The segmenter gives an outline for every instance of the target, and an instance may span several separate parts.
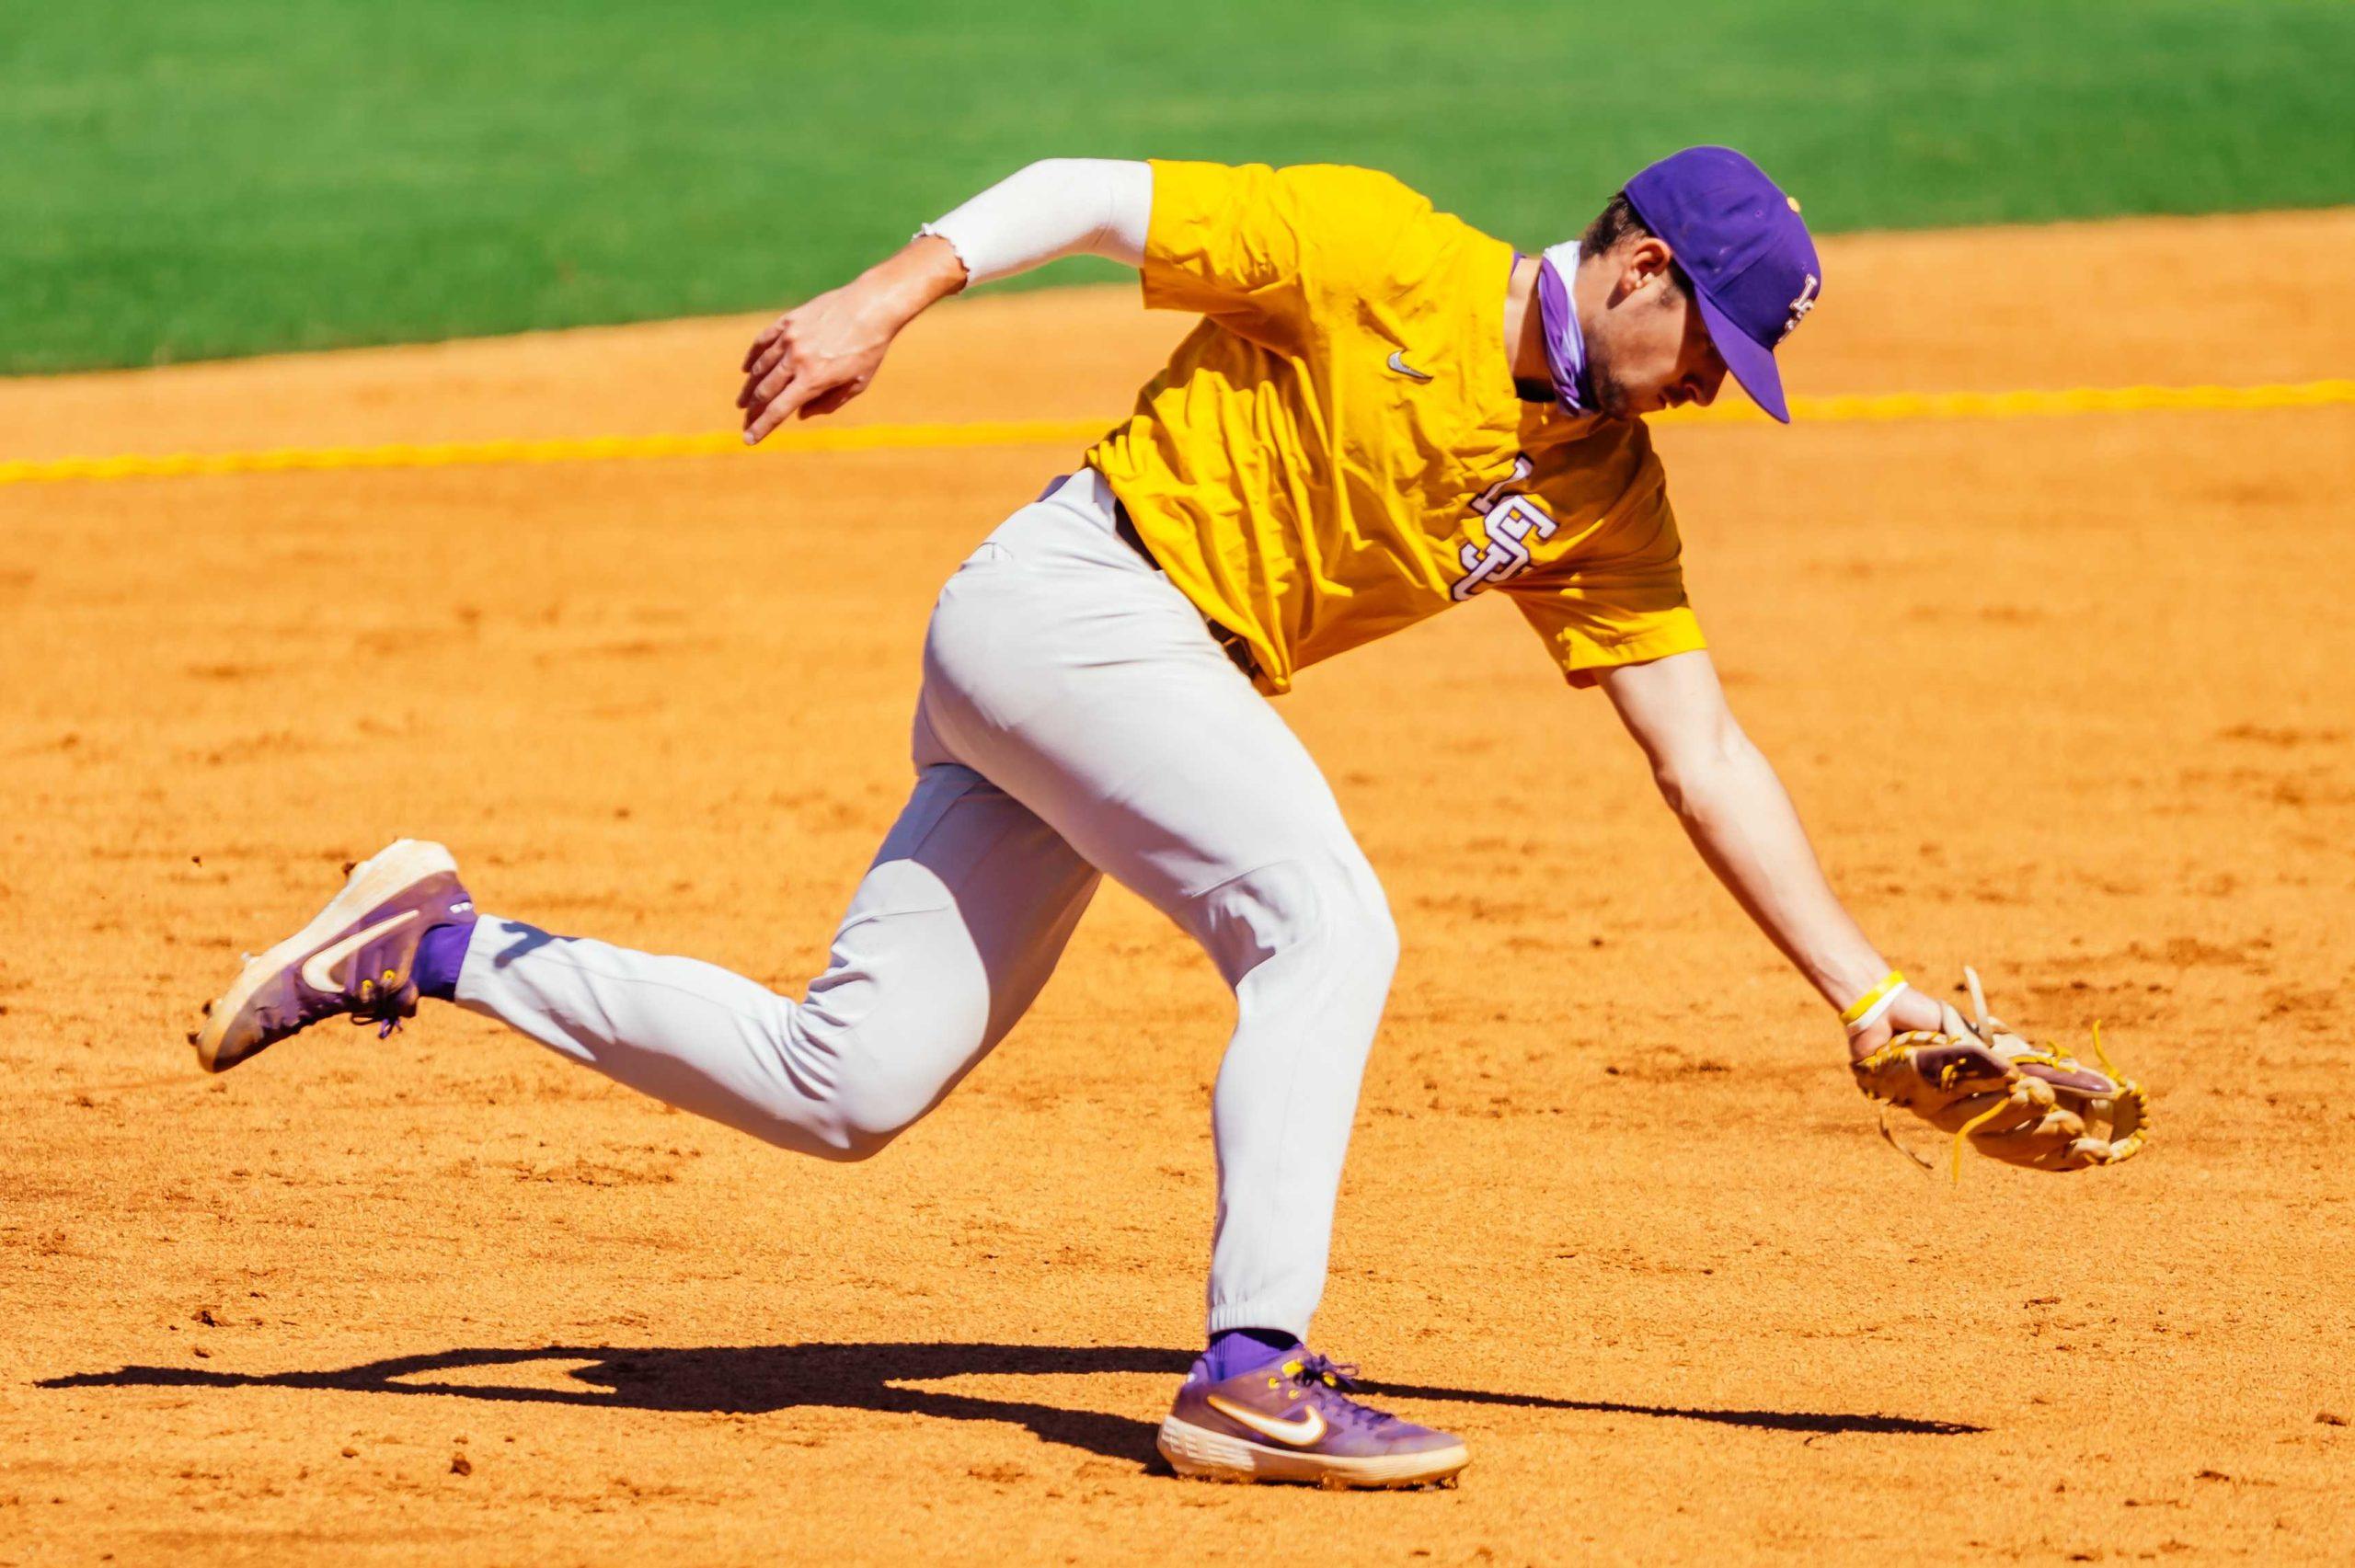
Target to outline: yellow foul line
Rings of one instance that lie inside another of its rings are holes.
[[[747,451],[735,432],[525,441],[512,440],[286,449],[207,453],[128,454],[0,463],[0,484],[313,471],[569,463],[740,453]],[[1793,397],[1792,414],[1801,423],[2035,418],[2152,411],[2274,409],[2355,404],[2355,380],[2324,380],[2305,383],[2249,385],[2136,386],[1984,393],[1897,394]],[[1063,444],[1094,441],[1110,421],[1099,419],[792,427],[771,435],[761,449],[816,452]],[[1660,416],[1668,423],[1717,423],[1763,419],[1745,400],[1731,395],[1716,406]]]

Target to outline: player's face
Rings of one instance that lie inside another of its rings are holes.
[[[1591,379],[1601,413],[1609,418],[1631,418],[1689,404],[1706,406],[1716,398],[1728,369],[1709,338],[1701,312],[1670,268],[1670,252],[1659,241],[1648,239],[1630,248],[1604,310],[1586,333]]]

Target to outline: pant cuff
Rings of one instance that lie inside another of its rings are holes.
[[[488,998],[496,987],[495,974],[500,949],[504,943],[512,951],[547,940],[544,934],[527,926],[494,916],[477,915],[451,1000],[470,1010],[495,1017],[500,1016],[488,1005]]]
[[[1225,1303],[1212,1307],[1209,1314],[1207,1331],[1212,1334],[1234,1329],[1266,1329],[1286,1332],[1306,1344],[1310,1313],[1283,1308],[1264,1298]]]

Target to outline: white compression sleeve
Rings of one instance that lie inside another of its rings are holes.
[[[918,235],[946,237],[967,268],[971,285],[994,280],[1073,254],[1094,254],[1132,266],[1142,263],[1152,203],[1152,173],[1146,163],[1099,159],[1047,159],[1031,164],[919,230]]]

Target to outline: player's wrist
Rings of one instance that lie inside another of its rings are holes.
[[[1904,974],[1893,967],[1887,970],[1880,979],[1843,1003],[1837,1003],[1841,1023],[1852,1039],[1878,1030],[1910,989]]]
[[[1845,1022],[1861,1001],[1868,1001],[1897,969],[1862,939],[1841,943],[1830,951],[1812,951],[1801,955],[1800,968],[1829,1009]]]
[[[890,312],[902,327],[936,302],[961,291],[969,278],[966,268],[953,245],[944,236],[929,235],[917,237],[890,258],[871,269],[861,278],[879,304]]]

